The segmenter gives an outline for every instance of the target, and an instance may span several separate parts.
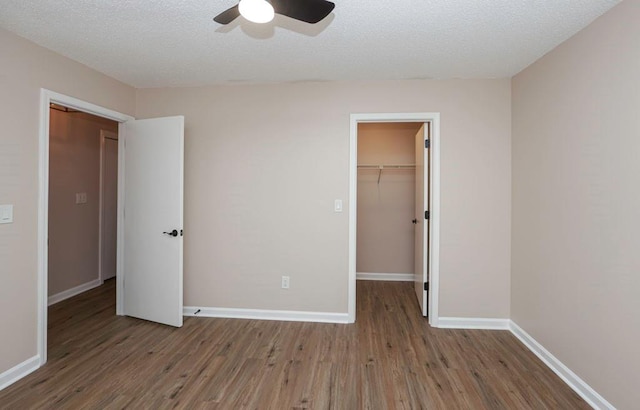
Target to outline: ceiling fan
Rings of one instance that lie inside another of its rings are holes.
[[[232,7],[226,10],[214,17],[214,21],[221,24],[228,24],[241,15],[250,21],[257,23],[266,23],[272,20],[275,13],[283,15],[294,19],[313,24],[318,22],[325,18],[335,7],[335,3],[325,0],[240,0],[238,5]]]

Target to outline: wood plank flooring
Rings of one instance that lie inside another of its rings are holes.
[[[586,409],[590,407],[507,331],[451,330],[430,328],[420,315],[411,283],[357,281],[357,323],[350,325],[203,318],[186,317],[183,328],[176,329],[136,319],[115,316],[115,285],[113,279],[103,286],[51,307],[49,313],[49,360],[46,366],[0,392],[0,409],[147,409],[182,408],[197,409]]]

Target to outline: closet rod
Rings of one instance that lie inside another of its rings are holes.
[[[79,111],[74,109],[68,108],[68,107],[53,103],[50,103],[50,108],[59,111],[68,113],[72,113],[81,112]]]
[[[376,169],[379,171],[378,175],[378,179],[377,183],[379,184],[381,178],[382,170],[386,168],[395,169],[415,169],[415,164],[387,164],[383,165],[363,164],[358,166],[359,169]]]
[[[357,166],[359,167],[357,168],[366,169],[379,169],[392,168],[401,169],[406,168],[410,169],[411,168],[415,168],[415,164],[366,164],[362,164]]]

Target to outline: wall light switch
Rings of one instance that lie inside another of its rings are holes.
[[[14,223],[13,222],[13,205],[9,204],[5,204],[7,205],[0,205],[0,224]]]
[[[342,212],[343,210],[343,204],[342,200],[338,199],[336,199],[334,205],[334,212]]]

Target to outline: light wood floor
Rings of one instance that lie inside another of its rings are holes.
[[[357,324],[347,325],[203,318],[187,318],[180,330],[131,318],[115,316],[115,293],[113,280],[103,286],[49,308],[49,360],[45,367],[0,392],[0,408],[110,409],[123,408],[292,409],[585,409],[590,408],[508,331],[492,331],[431,329],[419,314],[411,283],[358,281]]]

